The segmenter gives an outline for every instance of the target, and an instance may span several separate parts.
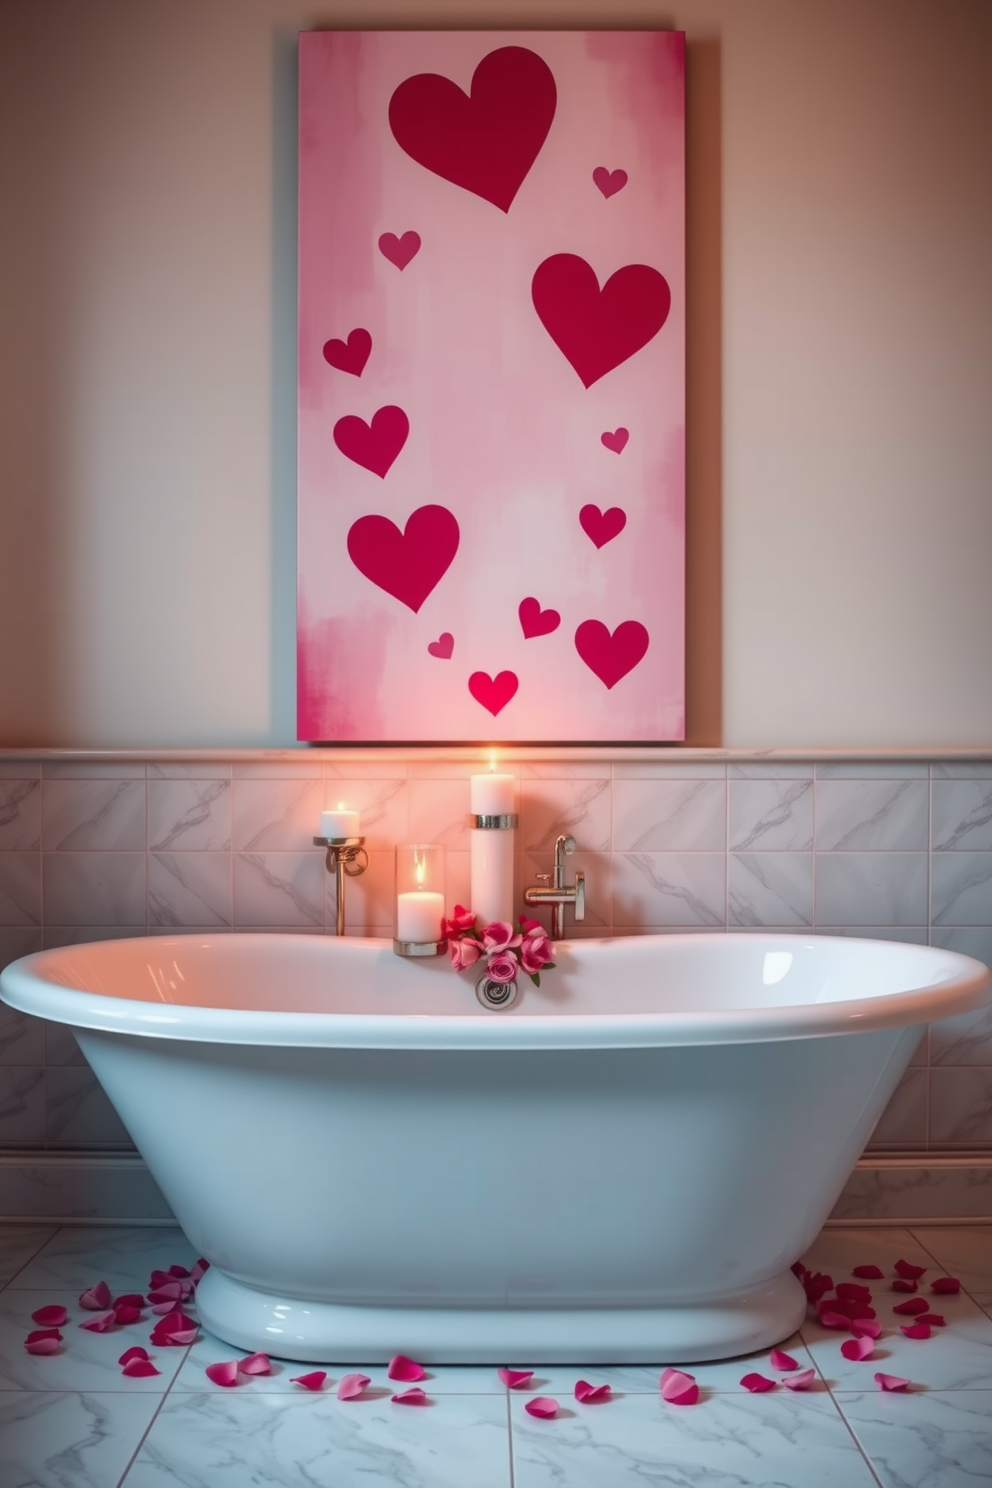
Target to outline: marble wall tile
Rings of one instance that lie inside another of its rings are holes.
[[[46,923],[58,926],[144,926],[147,922],[146,893],[146,857],[144,853],[94,852],[43,853],[43,875]]]
[[[935,780],[940,779],[969,780],[992,780],[992,758],[979,761],[934,761],[931,766],[931,778]]]
[[[922,853],[884,853],[863,851],[854,853],[831,852],[815,854],[815,921],[818,926],[927,925],[927,855]]]
[[[927,1069],[917,1067],[908,1069],[894,1093],[874,1130],[868,1144],[869,1150],[918,1148],[926,1145],[928,1134],[928,1103],[929,1095],[928,1074]]]
[[[0,780],[41,780],[41,763],[37,761],[0,758]]]
[[[414,762],[395,754],[385,758],[362,760],[350,759],[324,760],[322,764],[322,774],[329,793],[333,794],[336,780],[368,780],[406,778],[411,775]],[[444,762],[437,762],[450,771],[457,772],[458,768],[457,761],[448,765]]]
[[[815,776],[817,780],[866,780],[925,779],[929,777],[929,763],[925,761],[901,760],[862,760],[858,761],[822,761],[815,764]]]
[[[770,760],[738,763],[728,763],[727,770],[728,780],[782,781],[787,780],[812,780],[814,776],[814,767],[812,762],[796,761],[777,761]]]
[[[162,761],[147,764],[147,780],[185,780],[200,781],[213,780],[232,780],[233,768],[231,762],[206,760],[186,762]]]
[[[231,926],[233,917],[232,854],[224,852],[170,852],[148,854],[148,909],[150,922],[156,926],[187,927],[210,927]]]
[[[46,1122],[47,1144],[49,1148],[131,1149],[133,1144],[127,1131],[89,1066],[67,1067],[49,1068],[46,1073]]]
[[[33,851],[41,848],[41,779],[0,779],[0,851]]]
[[[935,1146],[972,1147],[992,1146],[992,1067],[939,1067],[930,1070],[930,1143]]]
[[[607,760],[561,760],[523,761],[516,768],[521,782],[566,779],[573,780],[588,779],[611,780],[613,776],[613,764]]]
[[[463,760],[422,760],[414,758],[407,763],[407,775],[409,780],[461,780],[468,781],[472,775],[482,773],[489,768],[488,760],[467,761]],[[519,766],[508,763],[500,763],[499,768],[500,773],[511,773],[519,777]],[[398,774],[399,770],[390,770],[383,773]]]
[[[41,1066],[27,1067],[0,1067],[0,1147],[43,1147],[45,1143],[45,1071]]]
[[[234,780],[280,780],[295,781],[323,779],[324,765],[320,759],[304,749],[298,752],[298,757],[291,760],[275,757],[271,760],[234,762],[232,771]]]
[[[39,925],[0,927],[0,971],[13,961],[42,949],[42,931]]]
[[[531,852],[552,851],[558,834],[572,835],[582,851],[609,851],[611,839],[611,799],[610,782],[606,779],[558,779],[530,782],[522,779],[518,799],[519,826],[517,842],[520,851]]]
[[[613,926],[618,931],[637,926],[654,928],[675,927],[688,929],[722,927],[726,926],[726,859],[721,853],[616,853],[613,866]]]
[[[0,927],[32,927],[42,923],[42,891],[41,854],[36,852],[2,852],[0,856]]]
[[[816,932],[832,937],[886,940],[918,945],[928,945],[928,934],[926,926],[865,926],[855,925],[853,926],[836,926],[818,927]]]
[[[324,921],[324,859],[321,853],[311,848],[307,853],[273,852],[235,853],[233,859],[234,923],[237,928],[322,928]]]
[[[934,853],[931,859],[931,921],[934,926],[992,926],[992,853],[960,852]]]
[[[727,842],[727,788],[725,782],[713,780],[677,781],[624,781],[614,783],[614,819],[613,842],[615,851],[666,852],[725,851]]]
[[[388,934],[392,938],[395,913],[395,855],[393,851],[372,851],[368,855],[369,860],[367,870],[358,877],[345,877],[345,918],[346,932],[362,935]],[[334,933],[336,921],[335,883],[332,875],[323,871],[323,910],[324,924],[328,933]]]
[[[471,908],[471,850],[450,850],[446,851],[446,907],[450,910],[459,904],[466,908]],[[522,895],[521,891],[522,877],[519,869],[515,876],[515,902],[522,902]]]
[[[39,1066],[45,1063],[45,1024],[43,1020],[0,1003],[0,1067]]]
[[[142,780],[73,780],[57,779],[45,782],[43,791],[42,824],[43,847],[47,851],[123,851],[144,849],[146,842],[146,783]]]
[[[815,844],[818,851],[924,851],[928,845],[928,783],[924,780],[817,780],[815,803],[816,817]]]
[[[410,842],[435,843],[463,851],[470,850],[470,829],[467,821],[470,803],[469,787],[466,780],[422,779],[410,779],[408,787],[408,830]]]
[[[324,805],[323,780],[302,776],[275,779],[241,778],[236,775],[233,785],[232,808],[232,845],[236,852],[299,851],[312,845],[312,839],[320,831],[320,812]]]
[[[955,851],[959,850],[992,851],[992,780],[951,780],[935,779],[932,784],[932,848],[936,851]]]
[[[231,783],[221,779],[200,780],[196,779],[163,780],[153,779],[148,781],[148,844],[152,851],[218,851],[231,847]]]
[[[144,780],[146,776],[146,765],[142,762],[130,762],[95,760],[43,760],[42,765],[42,777],[44,781],[63,780]]]
[[[44,1025],[45,1051],[44,1062],[49,1068],[57,1066],[81,1066],[87,1063],[70,1028],[65,1025],[46,1021]]]
[[[992,1004],[931,1025],[931,1047],[933,1063],[939,1065],[992,1065]],[[992,927],[969,928],[935,928],[931,936],[932,944],[970,956],[992,967]]]
[[[752,926],[787,928],[812,926],[813,920],[813,853],[751,852],[731,854],[728,861],[728,923],[731,927]]]
[[[308,841],[319,831],[319,810],[335,809],[340,801],[348,809],[360,812],[360,833],[366,838],[365,847],[370,850],[392,850],[396,844],[410,841],[408,813],[408,782],[404,772],[387,777],[354,777],[324,782],[321,796]]]
[[[694,779],[725,780],[727,775],[727,765],[721,762],[698,760],[681,760],[673,753],[673,758],[662,760],[631,761],[617,760],[613,767],[614,780],[661,780]]]
[[[728,785],[728,814],[729,844],[731,851],[811,851],[813,846],[813,815],[814,795],[812,781],[804,779],[737,779],[732,776]]]
[[[108,925],[85,925],[71,926],[46,924],[43,935],[44,949],[91,943],[96,941],[137,938],[147,934],[144,922],[130,926]]]

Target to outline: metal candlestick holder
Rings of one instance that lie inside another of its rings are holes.
[[[357,877],[362,875],[368,866],[368,855],[364,845],[365,840],[363,836],[336,838],[314,836],[313,844],[326,847],[325,868],[335,879],[336,915],[335,935],[343,936],[345,932],[345,899],[344,876]]]

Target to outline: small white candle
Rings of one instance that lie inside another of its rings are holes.
[[[441,893],[419,890],[401,893],[397,897],[397,919],[396,938],[401,941],[412,942],[420,944],[435,943],[441,939],[441,926],[444,910],[444,898]]]
[[[321,821],[320,836],[327,838],[341,838],[359,836],[359,812],[344,808],[343,803],[338,803],[337,810],[325,810],[321,812]]]
[[[506,815],[513,814],[515,808],[514,803],[515,780],[513,775],[490,773],[471,776],[470,797],[470,809],[472,814],[485,816]]]

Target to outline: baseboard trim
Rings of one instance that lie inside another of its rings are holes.
[[[49,1153],[0,1151],[0,1220],[7,1222],[168,1226],[177,1222],[141,1157],[132,1153]],[[919,1154],[896,1157],[865,1157],[858,1163],[827,1222],[832,1226],[971,1224],[992,1224],[992,1152],[963,1156]]]

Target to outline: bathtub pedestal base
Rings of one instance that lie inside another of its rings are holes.
[[[250,1351],[261,1350],[279,1358],[318,1363],[385,1363],[398,1352],[428,1364],[644,1363],[677,1364],[734,1357],[782,1342],[800,1326],[806,1313],[806,1295],[790,1271],[740,1297],[693,1305],[658,1308],[510,1308],[502,1309],[351,1306],[301,1300],[255,1290],[211,1266],[199,1285],[196,1302],[203,1325],[229,1344]]]

